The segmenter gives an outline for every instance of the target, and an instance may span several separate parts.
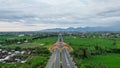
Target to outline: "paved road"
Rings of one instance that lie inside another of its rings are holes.
[[[72,62],[72,58],[71,58],[69,53],[66,48],[63,48],[62,53],[62,60],[63,66],[62,64],[63,68],[76,68],[76,67],[73,61]]]
[[[56,54],[54,66],[54,68],[60,68],[60,52],[58,48],[55,49]]]
[[[75,65],[73,61],[72,62],[72,58],[71,58],[69,53],[67,49],[65,48],[64,47],[66,57],[67,57],[69,64],[68,64],[70,68],[75,68]]]
[[[51,57],[50,58],[46,67],[47,68],[52,68],[53,65],[55,60],[56,54],[55,49],[54,52],[53,52]]]
[[[68,62],[67,57],[66,56],[64,48],[62,51],[62,67],[64,68],[68,68],[68,64],[67,66]]]
[[[59,44],[58,47],[56,47],[53,52],[51,57],[50,58],[46,67],[47,68],[54,68],[52,67],[56,68],[60,68],[62,65],[62,68],[77,68],[74,63],[67,49],[63,47],[62,48],[62,49],[61,53],[59,49],[60,48],[61,48],[60,46],[59,48]],[[62,34],[59,34],[58,37],[57,43],[65,43],[63,41]],[[62,63],[63,64],[60,63],[61,61]]]

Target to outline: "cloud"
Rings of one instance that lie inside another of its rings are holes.
[[[41,30],[46,29],[43,27],[50,28],[54,28],[61,27],[59,25],[53,24],[35,24],[33,25],[25,24],[18,22],[11,22],[13,23],[5,22],[0,22],[0,31],[30,31]]]
[[[19,28],[22,27],[22,28],[18,30],[24,30],[22,29],[23,27],[21,26],[28,26],[23,28],[25,28],[29,27],[33,29],[30,30],[38,30],[40,29],[34,29],[35,25],[36,27],[40,26],[40,27],[45,25],[47,27],[45,27],[39,28],[41,29],[60,27],[64,28],[69,27],[76,27],[95,26],[110,26],[116,23],[116,24],[120,22],[120,0],[10,0],[4,1],[6,0],[0,0],[0,25],[4,25],[2,24],[5,23],[4,26],[4,27],[9,28],[13,28],[10,26],[5,27],[7,26],[5,24],[10,24],[16,22],[18,22],[20,26],[18,26]],[[3,30],[1,29],[0,29],[1,32]],[[1,23],[2,21],[3,23]],[[7,28],[6,30],[8,30]],[[21,24],[23,25],[20,25]]]

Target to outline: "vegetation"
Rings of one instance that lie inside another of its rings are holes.
[[[116,54],[110,53],[108,54],[100,55],[92,56],[89,58],[87,58],[79,60],[80,61],[82,65],[80,66],[85,66],[90,64],[91,65],[95,67],[93,68],[102,68],[104,67],[100,67],[101,65],[105,67],[104,68],[119,68],[120,66],[120,60],[119,62],[120,58],[120,54]]]
[[[33,51],[30,56],[26,59],[28,61],[25,63],[18,63],[20,62],[8,64],[4,63],[0,63],[0,68],[27,68],[25,67],[30,68],[45,68],[46,65],[50,55],[50,53],[47,49],[47,48],[42,47],[39,47],[35,48],[26,48],[29,50]],[[18,47],[14,48],[17,50],[26,50],[24,48],[22,49]],[[25,57],[26,57],[26,56],[25,55]]]
[[[63,38],[64,38],[64,42],[68,43],[74,49],[72,53],[71,51],[71,57],[72,55],[73,59],[78,67],[79,68],[120,68],[120,50],[120,38],[114,37],[98,37],[102,35],[97,34],[99,35],[94,35],[90,33],[83,35],[86,37],[83,37],[80,35],[79,34],[75,35],[70,35],[66,34]],[[48,47],[52,45],[52,44],[56,42],[57,38],[56,34],[55,36],[49,35],[45,35],[44,37],[42,36],[27,36],[22,38],[16,37],[12,37],[8,36],[2,37],[1,36],[0,41],[5,40],[9,38],[14,38],[18,40],[22,39],[23,40],[27,39],[32,41],[30,41],[30,42],[18,44],[14,43],[10,44],[6,44],[5,46],[0,46],[0,48],[11,49],[19,50],[24,49],[30,49],[34,50],[34,53],[29,57],[27,62],[22,64],[23,63],[9,64],[0,63],[1,68],[8,68],[12,67],[17,68],[25,68],[23,67],[30,68],[45,68],[46,65],[51,54],[48,50]]]

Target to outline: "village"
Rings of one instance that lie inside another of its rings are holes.
[[[20,51],[16,50],[12,50],[0,49],[0,62],[5,63],[16,63],[17,62],[24,63],[28,60],[27,59],[31,53],[31,51],[29,50],[24,50]]]

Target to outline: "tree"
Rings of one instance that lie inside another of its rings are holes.
[[[92,63],[90,63],[84,66],[87,68],[95,68],[93,64]]]
[[[98,68],[107,68],[107,66],[102,63],[99,63],[98,66]]]
[[[83,57],[89,58],[91,54],[89,50],[86,48],[84,48],[83,51]]]
[[[117,44],[115,40],[113,43],[113,47],[116,48],[117,48]]]
[[[18,47],[15,47],[16,52],[17,51],[21,51],[21,48],[17,46]]]

